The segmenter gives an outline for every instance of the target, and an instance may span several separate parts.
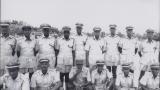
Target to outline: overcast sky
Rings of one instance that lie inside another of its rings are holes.
[[[75,26],[74,26],[76,22],[81,22],[85,24],[84,29],[84,31],[91,32],[93,27],[96,26],[101,26],[104,31],[108,32],[108,25],[111,24],[117,24],[118,26],[118,31],[120,31],[124,33],[125,29],[124,29],[126,25],[131,25],[135,27],[135,32],[138,33],[144,33],[147,28],[152,28],[156,30],[154,31],[159,31],[159,20],[160,22],[159,15],[160,17],[159,10],[160,12],[159,0],[2,0],[2,20],[22,20],[32,25],[37,26],[38,26],[42,23],[48,23],[61,29],[62,26],[67,25],[71,26],[74,30]]]

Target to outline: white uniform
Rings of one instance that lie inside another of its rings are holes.
[[[5,67],[12,59],[13,61],[13,58],[17,59],[16,58],[15,56],[12,56],[12,48],[15,48],[16,44],[16,39],[10,36],[6,38],[1,36],[0,45],[0,56],[1,54],[0,59],[0,69],[5,69]]]
[[[75,44],[74,42],[75,47],[74,45],[75,49],[75,55],[76,53],[75,57],[76,55],[75,60],[80,59],[85,60],[86,56],[85,58],[85,44],[87,40],[87,37],[83,35],[76,35],[74,36]]]
[[[37,55],[38,59],[38,60],[42,58],[46,58],[49,59],[50,68],[54,68],[55,64],[55,53],[54,49],[56,45],[55,43],[55,39],[50,37],[47,38],[43,37],[44,38],[39,38],[37,41],[38,57]]]
[[[96,61],[101,60],[105,59],[104,58],[104,56],[102,52],[104,49],[105,43],[103,39],[100,39],[96,40],[95,37],[90,37],[92,38],[88,38],[85,48],[86,51],[89,51],[89,65],[91,66],[96,65]]]
[[[36,68],[37,67],[37,63],[36,58],[34,55],[34,50],[36,47],[36,41],[35,40],[27,41],[25,40],[27,39],[24,39],[17,42],[17,51],[20,51],[19,64],[20,62],[20,68]]]
[[[38,90],[50,90],[51,85],[54,84],[55,84],[60,81],[60,73],[54,69],[55,70],[48,69],[47,73],[44,75],[41,70],[37,70],[33,75],[31,79],[31,87],[34,88],[38,88]]]
[[[97,71],[97,69],[96,69],[92,72],[91,76],[92,80],[92,84],[95,84],[95,89],[98,90],[104,90],[106,87],[106,85],[109,81],[110,83],[110,80],[112,76],[112,75],[108,70],[104,69],[100,75]]]
[[[134,60],[135,54],[135,48],[139,48],[138,44],[137,39],[133,38],[129,39],[130,38],[123,38],[125,39],[121,39],[120,43],[120,47],[122,47],[122,53],[120,59],[121,64],[128,63],[134,63],[135,59]]]
[[[3,83],[3,88],[5,88],[5,90],[30,90],[29,79],[24,76],[23,74],[19,73],[18,74],[18,75],[16,79],[14,81],[11,77],[11,76],[7,74],[3,75],[0,79],[0,85],[2,85]]]
[[[150,43],[146,40],[143,42],[142,41],[140,48],[142,53],[141,64],[142,68],[140,69],[148,69],[144,67],[147,66],[149,67],[151,64],[159,63],[158,55],[159,51],[159,44],[158,46],[159,42],[153,41]]]
[[[148,88],[157,89],[159,88],[160,82],[160,74],[159,76],[160,72],[158,75],[154,80],[153,75],[151,72],[146,72],[145,74],[140,81],[141,84],[148,87]]]
[[[126,77],[125,78],[124,73],[121,74],[117,77],[115,85],[118,86],[122,87],[121,88],[121,90],[129,90],[134,87],[135,87],[133,81],[134,83],[134,77],[132,73],[129,73],[128,77]],[[138,83],[138,82],[137,81],[137,83]]]
[[[116,35],[113,37],[110,35],[105,38],[106,50],[105,57],[104,57],[106,65],[109,66],[117,65],[115,66],[117,66],[119,62],[119,54],[118,47],[120,40],[119,36]]]
[[[58,58],[57,63],[58,67],[60,71],[61,72],[65,73],[69,72],[73,64],[73,57],[72,52],[74,49],[74,39],[70,38],[67,42],[64,38],[59,38],[57,41],[57,46],[56,47],[59,51],[58,57],[56,58]]]

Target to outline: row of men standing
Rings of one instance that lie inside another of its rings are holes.
[[[111,34],[105,38],[104,39],[100,38],[101,27],[97,27],[93,28],[94,33],[94,37],[90,38],[84,35],[82,35],[82,32],[83,24],[77,23],[76,25],[77,31],[77,35],[76,35],[72,37],[70,36],[70,32],[71,28],[67,26],[63,27],[62,29],[64,33],[64,37],[60,37],[57,39],[53,38],[49,36],[49,33],[51,26],[47,24],[44,24],[40,26],[43,31],[44,35],[45,36],[36,40],[33,40],[30,38],[31,28],[30,26],[23,26],[22,30],[26,39],[18,40],[17,41],[14,37],[10,37],[8,31],[9,33],[9,27],[6,23],[1,26],[2,27],[1,48],[1,75],[5,73],[5,67],[14,57],[20,64],[20,72],[25,74],[29,72],[29,75],[30,79],[32,75],[36,70],[40,59],[44,58],[49,60],[50,68],[57,68],[57,69],[60,73],[60,79],[63,83],[64,76],[67,83],[69,80],[69,73],[73,65],[74,67],[75,65],[75,61],[78,60],[84,60],[84,65],[90,68],[90,72],[92,72],[96,67],[96,62],[99,61],[104,61],[106,68],[110,71],[108,72],[112,72],[114,80],[121,72],[121,65],[128,63],[131,67],[131,72],[134,72],[134,77],[136,77],[135,81],[135,87],[138,87],[138,83],[139,77],[141,78],[143,76],[144,72],[150,70],[150,65],[157,63],[159,63],[158,59],[159,49],[159,43],[154,41],[152,38],[153,36],[154,31],[150,29],[147,30],[147,40],[143,42],[140,42],[136,39],[132,37],[133,31],[133,27],[130,26],[126,27],[127,36],[123,39],[118,37],[115,32],[116,32],[116,25],[109,25]]]

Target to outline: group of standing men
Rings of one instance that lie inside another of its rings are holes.
[[[160,73],[159,58],[158,58],[160,50],[159,46],[160,46],[159,42],[154,41],[153,38],[154,31],[151,29],[146,30],[147,35],[147,39],[143,41],[139,41],[137,38],[133,37],[133,32],[134,28],[131,26],[126,27],[126,38],[120,38],[116,33],[117,25],[113,24],[109,25],[110,35],[103,38],[100,37],[101,31],[101,27],[93,27],[93,37],[88,37],[82,34],[83,24],[79,23],[76,24],[76,28],[77,34],[71,36],[70,33],[71,28],[69,26],[65,26],[62,28],[63,32],[63,36],[55,38],[50,36],[50,32],[51,26],[47,24],[42,24],[40,27],[43,33],[43,37],[36,39],[31,38],[31,33],[32,27],[28,25],[23,26],[22,29],[24,37],[20,39],[15,38],[9,35],[9,25],[4,23],[5,24],[1,24],[2,35],[1,38],[1,48],[0,71],[0,88],[8,90],[59,90],[63,89],[70,90],[130,90],[160,90]]]

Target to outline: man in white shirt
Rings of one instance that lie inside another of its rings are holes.
[[[137,84],[137,85],[134,86],[138,86],[138,85],[137,83],[140,75],[140,58],[137,52],[138,52],[139,48],[139,44],[137,39],[133,37],[133,33],[134,27],[130,26],[127,26],[126,29],[127,36],[123,39],[120,40],[120,44],[119,45],[122,50],[121,49],[120,56],[120,63],[121,65],[125,63],[129,63],[130,65],[130,69],[131,67],[130,72],[131,72],[133,73],[135,78],[134,79],[134,84]],[[117,72],[117,74],[121,73],[121,69],[118,69]],[[120,65],[119,67],[121,67]]]
[[[119,47],[120,37],[116,35],[116,29],[117,25],[113,24],[111,24],[110,26],[109,24],[110,30],[110,35],[105,38],[106,51],[104,59],[105,59],[105,63],[107,67],[107,69],[111,72],[112,70],[113,78],[116,78],[117,65],[119,64],[119,58],[120,60],[118,48]]]
[[[10,31],[9,24],[8,24],[4,22],[5,23],[1,23],[0,26],[1,31],[2,29],[2,36],[0,36],[1,37],[0,44],[0,76],[1,76],[6,72],[5,67],[11,60],[13,60],[14,57],[16,60],[15,53],[16,43],[16,39],[14,37],[10,36],[9,32],[10,34]]]
[[[17,51],[17,55],[19,59],[18,60],[20,64],[20,72],[25,74],[26,73],[30,72],[29,73],[29,74],[30,79],[33,73],[36,69],[37,67],[37,63],[35,55],[36,57],[36,49],[35,51],[36,47],[36,41],[32,39],[31,38],[30,36],[32,28],[30,27],[32,26],[26,25],[22,27],[23,33],[25,37],[26,38],[18,41],[17,40],[17,45],[16,49]]]
[[[85,59],[86,57],[85,54],[86,56],[85,51],[85,46],[87,39],[87,35],[86,37],[83,33],[82,35],[83,25],[84,24],[78,23],[76,23],[76,29],[77,33],[74,37],[75,43],[74,42],[75,52],[75,60],[82,59],[83,60],[87,60]]]
[[[160,90],[160,65],[158,64],[153,64],[149,67],[151,67],[151,72],[146,72],[145,74],[140,81],[140,84],[143,90]]]
[[[70,37],[70,32],[71,28],[69,26],[65,26],[61,29],[63,30],[64,37],[58,39],[57,41],[56,48],[58,52],[57,61],[57,68],[60,72],[60,79],[62,83],[64,80],[64,76],[65,78],[65,82],[68,89],[69,81],[69,73],[71,69],[71,68],[73,65],[75,60],[75,56],[74,43],[74,39]]]
[[[128,64],[123,64],[122,67],[123,74],[122,72],[121,74],[117,76],[116,83],[115,83],[117,90],[138,90],[138,86],[135,86],[134,81],[134,77],[133,73],[130,72],[130,65]],[[138,85],[138,82],[137,83]]]
[[[55,68],[56,57],[55,48],[56,44],[55,43],[56,40],[55,39],[50,37],[50,32],[51,26],[48,24],[43,24],[39,27],[42,29],[44,36],[45,37],[40,38],[37,40],[36,51],[38,51],[38,56],[37,56],[39,61],[40,58],[47,58],[51,61],[49,62],[50,64],[50,68]]]
[[[153,38],[154,30],[152,29],[148,29],[146,30],[147,36],[147,40],[143,41],[140,46],[140,50],[139,50],[142,56],[141,59],[141,63],[140,61],[141,65],[141,74],[140,78],[144,75],[145,71],[149,71],[150,69],[149,65],[150,67],[150,65],[155,63],[159,63],[158,57],[159,47],[159,42],[154,41]]]
[[[85,49],[86,51],[86,62],[87,68],[88,66],[91,70],[91,72],[95,69],[96,65],[96,61],[99,60],[103,60],[104,58],[103,52],[104,53],[103,51],[105,51],[104,48],[105,50],[104,46],[105,46],[104,40],[101,38],[100,37],[101,28],[99,27],[95,27],[93,28],[94,34],[93,32],[94,36],[90,38],[89,37],[86,43]]]
[[[31,79],[31,89],[34,90],[58,90],[60,89],[62,85],[60,81],[60,75],[59,71],[58,71],[55,69],[51,69],[47,68],[49,67],[49,62],[50,60],[43,58],[39,60],[40,64],[40,70],[37,70],[33,75]]]
[[[110,90],[111,87],[113,83],[113,81],[111,73],[106,69],[104,69],[104,61],[98,61],[96,62],[97,66],[97,70],[96,68],[94,71],[93,70],[91,74],[92,82],[93,86],[95,90]]]
[[[0,76],[0,85],[3,89],[4,90],[30,90],[29,80],[30,79],[26,77],[26,76],[19,72],[19,63],[15,62],[17,61],[13,61],[7,64],[8,73],[4,74],[1,78]]]

